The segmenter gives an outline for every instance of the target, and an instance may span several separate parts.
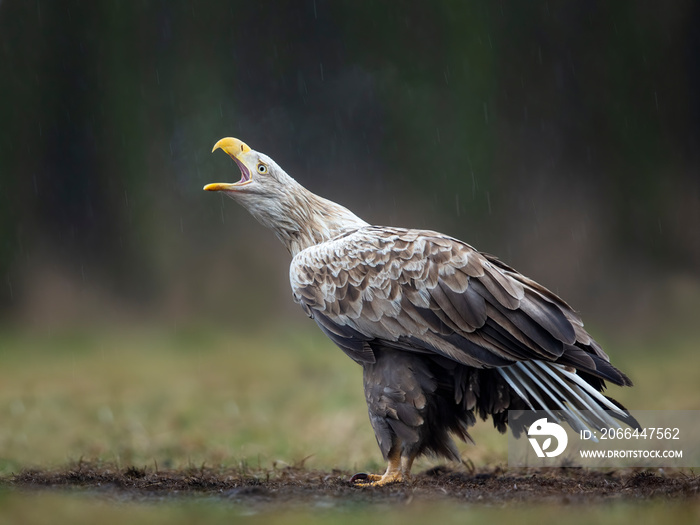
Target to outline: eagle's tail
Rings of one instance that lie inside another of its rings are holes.
[[[576,431],[607,428],[620,428],[619,420],[633,428],[640,428],[639,424],[622,405],[602,394],[571,369],[560,364],[543,361],[522,361],[510,366],[497,369],[515,393],[519,396],[530,409],[544,411],[555,421],[565,420]],[[520,430],[514,427],[512,420],[511,427],[516,434]]]

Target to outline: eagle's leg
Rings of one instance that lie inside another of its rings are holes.
[[[415,454],[407,455],[401,455],[401,445],[397,443],[392,448],[388,457],[388,464],[386,472],[382,475],[374,474],[357,474],[350,480],[359,486],[380,486],[407,481],[410,477],[410,470],[413,462],[416,456]]]
[[[385,348],[374,348],[376,362],[363,364],[363,377],[370,422],[373,428],[379,447],[388,463],[387,469],[383,475],[355,475],[350,481],[362,485],[380,486],[409,480],[413,460],[425,449],[428,411],[428,398],[435,389],[434,378],[429,369],[428,364],[407,353]]]

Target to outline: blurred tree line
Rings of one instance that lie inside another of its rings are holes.
[[[285,251],[234,203],[200,191],[205,182],[238,180],[236,168],[224,155],[210,155],[212,144],[223,136],[236,136],[269,155],[311,190],[347,205],[370,222],[439,229],[494,253],[558,291],[573,293],[585,304],[600,305],[600,293],[637,291],[660,276],[684,275],[696,283],[700,273],[700,3],[689,1],[651,2],[279,1],[112,1],[106,2],[1,0],[0,19],[0,311],[28,319],[80,317],[112,304],[116,310],[184,316],[216,311],[224,319],[242,319],[288,293]],[[617,286],[620,276],[634,280],[627,288]]]

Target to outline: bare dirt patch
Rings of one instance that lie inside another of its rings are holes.
[[[700,477],[681,472],[665,473],[645,471],[595,471],[577,468],[532,470],[496,469],[464,472],[438,467],[418,474],[408,483],[375,488],[364,488],[350,484],[351,473],[338,471],[327,472],[295,468],[254,471],[243,469],[190,468],[182,470],[161,470],[133,467],[124,468],[86,463],[78,463],[67,468],[53,471],[27,470],[0,480],[0,486],[23,491],[60,490],[84,492],[110,499],[139,501],[207,497],[255,508],[287,506],[321,506],[328,507],[371,504],[389,504],[418,500],[497,505],[529,503],[582,504],[644,499],[683,500],[698,499],[700,491]]]

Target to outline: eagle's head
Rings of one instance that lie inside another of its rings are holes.
[[[220,140],[215,144],[212,151],[221,149],[229,155],[240,169],[241,179],[234,183],[217,183],[207,184],[203,189],[207,191],[220,191],[239,202],[257,219],[265,226],[275,228],[280,222],[284,223],[289,216],[294,195],[300,191],[300,185],[269,157],[252,149],[239,139],[228,137]]]
[[[228,137],[220,140],[214,145],[212,152],[220,148],[229,155],[241,170],[241,179],[234,183],[216,183],[208,184],[203,188],[207,191],[222,191],[242,204],[247,207],[246,203],[256,200],[280,199],[284,195],[286,186],[294,185],[295,181],[268,156],[253,150],[246,144],[239,139]]]
[[[251,149],[248,145],[236,138],[223,138],[216,143],[212,151],[222,149],[232,158],[241,171],[241,179],[234,183],[217,183],[207,184],[203,189],[207,191],[221,191],[237,201],[249,211],[260,223],[274,231],[293,255],[306,247],[327,240],[344,231],[368,225],[350,211],[337,204],[317,196],[307,190],[292,178],[268,156]]]

